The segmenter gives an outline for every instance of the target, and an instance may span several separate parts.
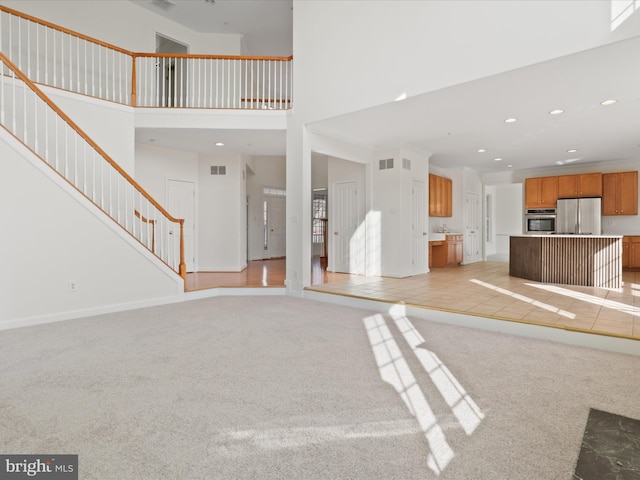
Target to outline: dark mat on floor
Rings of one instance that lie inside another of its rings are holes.
[[[575,480],[623,480],[640,479],[640,420],[630,418],[590,408],[590,411],[574,476]]]

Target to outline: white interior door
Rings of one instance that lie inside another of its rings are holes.
[[[427,221],[427,212],[426,189],[425,182],[417,180],[413,180],[412,187],[412,274],[415,275],[426,273],[428,266],[427,251],[428,253],[428,239],[426,223]]]
[[[267,208],[267,226],[268,230],[267,253],[267,257],[272,258],[280,258],[286,256],[286,197],[282,196],[266,196]]]
[[[170,214],[176,218],[181,218],[185,220],[184,225],[184,248],[186,268],[187,272],[193,272],[195,268],[195,248],[194,244],[195,234],[195,182],[172,180],[168,180],[167,189],[167,209]],[[179,260],[179,232],[174,233],[176,254]]]
[[[334,197],[331,201],[333,206],[333,215],[330,217],[334,255],[334,271],[357,274],[361,268],[358,261],[360,250],[364,252],[364,246],[358,245],[358,240],[356,234],[358,226],[358,205],[357,182],[350,181],[348,182],[338,182],[333,185]]]
[[[472,192],[467,192],[465,200],[465,233],[464,244],[465,248],[464,253],[464,263],[470,263],[477,262],[482,260],[481,245],[481,212],[479,194]]]

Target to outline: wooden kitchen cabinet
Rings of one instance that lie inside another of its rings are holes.
[[[631,171],[629,172],[620,172],[603,174],[602,215],[638,215],[638,171]]]
[[[463,261],[463,235],[459,234],[447,234],[444,241],[429,241],[429,267],[440,268],[458,265]]]
[[[460,264],[463,260],[463,235],[446,235],[447,253],[447,265],[456,265]]]
[[[640,268],[640,236],[624,236],[623,239],[623,268],[627,268],[636,269]],[[627,263],[625,267],[625,242],[627,245]]]
[[[624,236],[622,240],[622,268],[629,268],[629,255],[630,237],[628,236]]]
[[[553,176],[549,177],[535,177],[525,179],[525,209],[546,208],[555,208],[557,203],[558,193],[558,177]]]
[[[429,174],[429,216],[436,217],[452,217],[452,180],[448,178],[432,174]]]
[[[570,198],[593,197],[601,197],[603,189],[602,184],[602,173],[587,173],[589,174],[568,175],[558,176],[558,198]]]

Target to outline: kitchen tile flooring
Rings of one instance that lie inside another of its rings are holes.
[[[450,268],[433,268],[430,273],[405,278],[371,277],[326,272],[322,264],[316,258],[312,267],[312,284],[307,290],[391,302],[402,302],[422,307],[573,329],[595,333],[634,338],[640,340],[640,272],[623,271],[623,288],[615,289],[545,284],[508,276],[509,264],[504,262],[482,262]],[[230,286],[263,287],[284,285],[285,259],[250,262],[249,269],[239,273],[202,273],[188,274],[186,290]]]

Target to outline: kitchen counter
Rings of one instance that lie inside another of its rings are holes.
[[[547,238],[545,237],[554,238],[619,238],[623,238],[623,235],[602,235],[580,234],[528,234],[514,237],[540,237]]]
[[[510,256],[509,275],[546,283],[552,283],[591,286],[607,288],[620,288],[622,284],[622,235],[550,235],[523,235],[510,237]]]

